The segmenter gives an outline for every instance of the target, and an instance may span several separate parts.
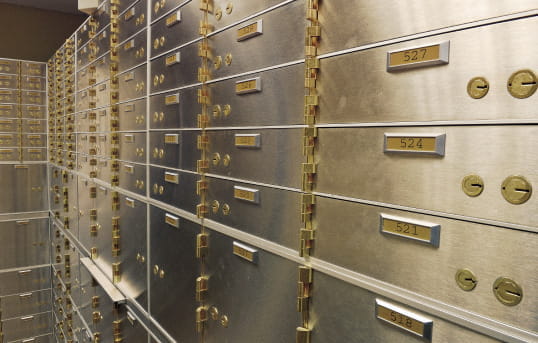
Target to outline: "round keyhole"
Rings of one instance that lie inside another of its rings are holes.
[[[516,72],[511,75],[507,83],[507,88],[509,92],[512,96],[516,98],[523,99],[532,96],[535,92],[538,87],[537,78],[533,71],[528,69],[524,69]]]
[[[219,6],[215,11],[215,17],[218,22],[222,17],[222,10]]]
[[[220,162],[221,158],[219,153],[214,153],[213,155],[212,162],[213,166],[218,166]]]
[[[465,194],[471,197],[475,197],[480,195],[482,192],[484,188],[484,183],[481,177],[477,175],[472,174],[464,177],[462,181],[462,188]]]
[[[500,277],[493,283],[493,292],[496,298],[503,304],[509,306],[514,306],[520,303],[523,297],[523,292],[521,287],[513,280],[509,278],[505,277]]]
[[[212,211],[214,214],[218,213],[219,207],[220,209],[220,204],[217,200],[213,200],[211,204]]]
[[[518,205],[524,203],[531,197],[532,191],[532,187],[530,183],[522,176],[516,176],[508,176],[503,182],[501,186],[501,192],[503,196],[509,203]]]
[[[478,99],[482,98],[488,93],[489,89],[489,83],[485,78],[481,77],[476,77],[472,79],[468,83],[467,87],[467,91],[470,97],[474,99]]]
[[[465,291],[471,291],[475,288],[477,284],[477,280],[476,277],[472,271],[468,269],[461,269],[457,271],[455,276],[456,282],[461,289]]]

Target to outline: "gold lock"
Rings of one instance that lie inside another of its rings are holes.
[[[229,323],[229,319],[228,316],[224,315],[222,315],[220,319],[220,323],[222,327],[228,327]]]
[[[530,197],[532,193],[532,187],[530,183],[522,176],[514,175],[506,178],[503,182],[501,186],[501,192],[503,196],[509,203],[514,204],[522,204],[526,202]]]
[[[227,167],[229,166],[231,162],[231,158],[229,154],[225,154],[223,158],[223,164],[226,168]]]
[[[229,215],[231,210],[229,205],[225,203],[222,207],[222,211],[223,215]]]
[[[509,278],[505,277],[500,277],[493,283],[493,292],[496,298],[503,304],[509,306],[515,306],[521,302],[523,296],[523,292],[521,287],[513,280]]]
[[[233,54],[230,53],[226,54],[225,59],[225,64],[229,66],[230,64],[231,66],[232,60],[232,55]]]
[[[217,200],[213,200],[211,204],[212,211],[214,214],[218,213],[219,207],[220,209],[220,204]]]
[[[223,109],[223,113],[226,117],[230,115],[232,110],[231,107],[231,105],[227,104],[225,105],[224,105]]]
[[[477,175],[472,174],[464,177],[462,181],[461,187],[465,194],[471,197],[475,197],[481,194],[484,188],[484,183],[481,177]]]
[[[222,9],[219,7],[218,6],[215,10],[215,17],[218,22],[222,17]]]
[[[221,56],[217,56],[213,62],[214,68],[217,70],[221,68],[222,64],[222,58]]]
[[[455,277],[457,285],[463,290],[466,291],[471,291],[476,287],[477,283],[477,279],[473,272],[466,268],[464,269],[460,269],[456,272]]]
[[[533,71],[528,69],[524,69],[516,72],[511,75],[507,83],[507,88],[509,92],[512,96],[516,98],[523,99],[532,96],[535,92],[538,86],[537,82],[537,78]]]
[[[212,162],[213,166],[218,166],[220,162],[221,158],[219,153],[214,153],[213,155]]]
[[[145,261],[145,257],[139,253],[138,254],[137,252],[136,259],[139,263],[144,263]]]
[[[217,307],[213,306],[209,308],[209,313],[211,317],[211,319],[216,320],[220,319],[219,318],[219,311]]]
[[[483,77],[474,77],[468,82],[467,87],[467,91],[470,97],[474,99],[479,99],[484,97],[488,93],[489,89],[489,82]]]
[[[231,14],[233,10],[233,4],[230,2],[229,2],[226,7],[225,12],[226,10],[226,14]]]

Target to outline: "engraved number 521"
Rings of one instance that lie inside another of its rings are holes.
[[[424,59],[427,51],[427,49],[423,48],[422,49],[412,50],[411,50],[404,52],[404,61],[407,62],[412,61],[416,61],[422,59]]]

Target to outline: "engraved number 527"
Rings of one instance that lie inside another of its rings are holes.
[[[404,52],[404,61],[407,62],[412,61],[416,61],[420,59],[424,59],[427,51],[427,49],[423,48],[422,49],[412,50],[411,50]]]

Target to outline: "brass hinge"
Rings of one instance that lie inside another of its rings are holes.
[[[206,67],[199,67],[198,70],[198,81],[203,83],[209,81],[211,78],[210,70]]]
[[[199,334],[203,331],[204,324],[208,319],[208,311],[206,307],[200,307],[196,309],[196,329]]]
[[[202,234],[202,233],[197,235],[196,240],[196,257],[199,258],[205,257],[207,253],[208,247],[208,238],[209,238],[207,234]]]
[[[302,327],[297,327],[296,332],[296,343],[310,343],[311,329],[309,329]]]
[[[206,294],[207,296],[209,278],[206,276],[201,276],[196,279],[196,301],[200,302],[205,300]]]
[[[196,191],[197,195],[201,195],[204,190],[207,190],[208,186],[208,182],[205,180],[198,180],[196,183]]]
[[[204,173],[208,171],[209,169],[209,161],[207,160],[197,160],[197,172],[200,173]]]
[[[313,208],[315,204],[315,195],[306,193],[301,195],[301,206],[302,222],[305,222],[309,220],[313,212]]]
[[[205,216],[209,211],[208,206],[205,204],[198,204],[196,207],[197,217],[200,218],[204,218]]]
[[[213,11],[213,0],[200,0],[200,7],[199,7],[201,11],[212,13]]]
[[[197,121],[199,129],[200,128],[205,128],[208,126],[210,119],[208,115],[206,114],[198,114],[198,121]]]
[[[121,280],[121,272],[120,265],[121,267],[121,262],[114,262],[116,263],[112,263],[112,269],[113,283],[119,283]]]
[[[198,89],[197,93],[197,97],[198,101],[199,104],[208,105],[211,103],[210,96],[209,88],[205,87],[200,88],[202,89]]]
[[[312,248],[314,240],[315,240],[315,230],[310,228],[302,228],[300,231],[300,246],[299,253],[301,257],[308,256],[310,253],[310,249]]]
[[[205,150],[208,148],[209,144],[209,137],[207,134],[203,133],[202,135],[198,135],[197,138],[197,146],[198,150]]]

